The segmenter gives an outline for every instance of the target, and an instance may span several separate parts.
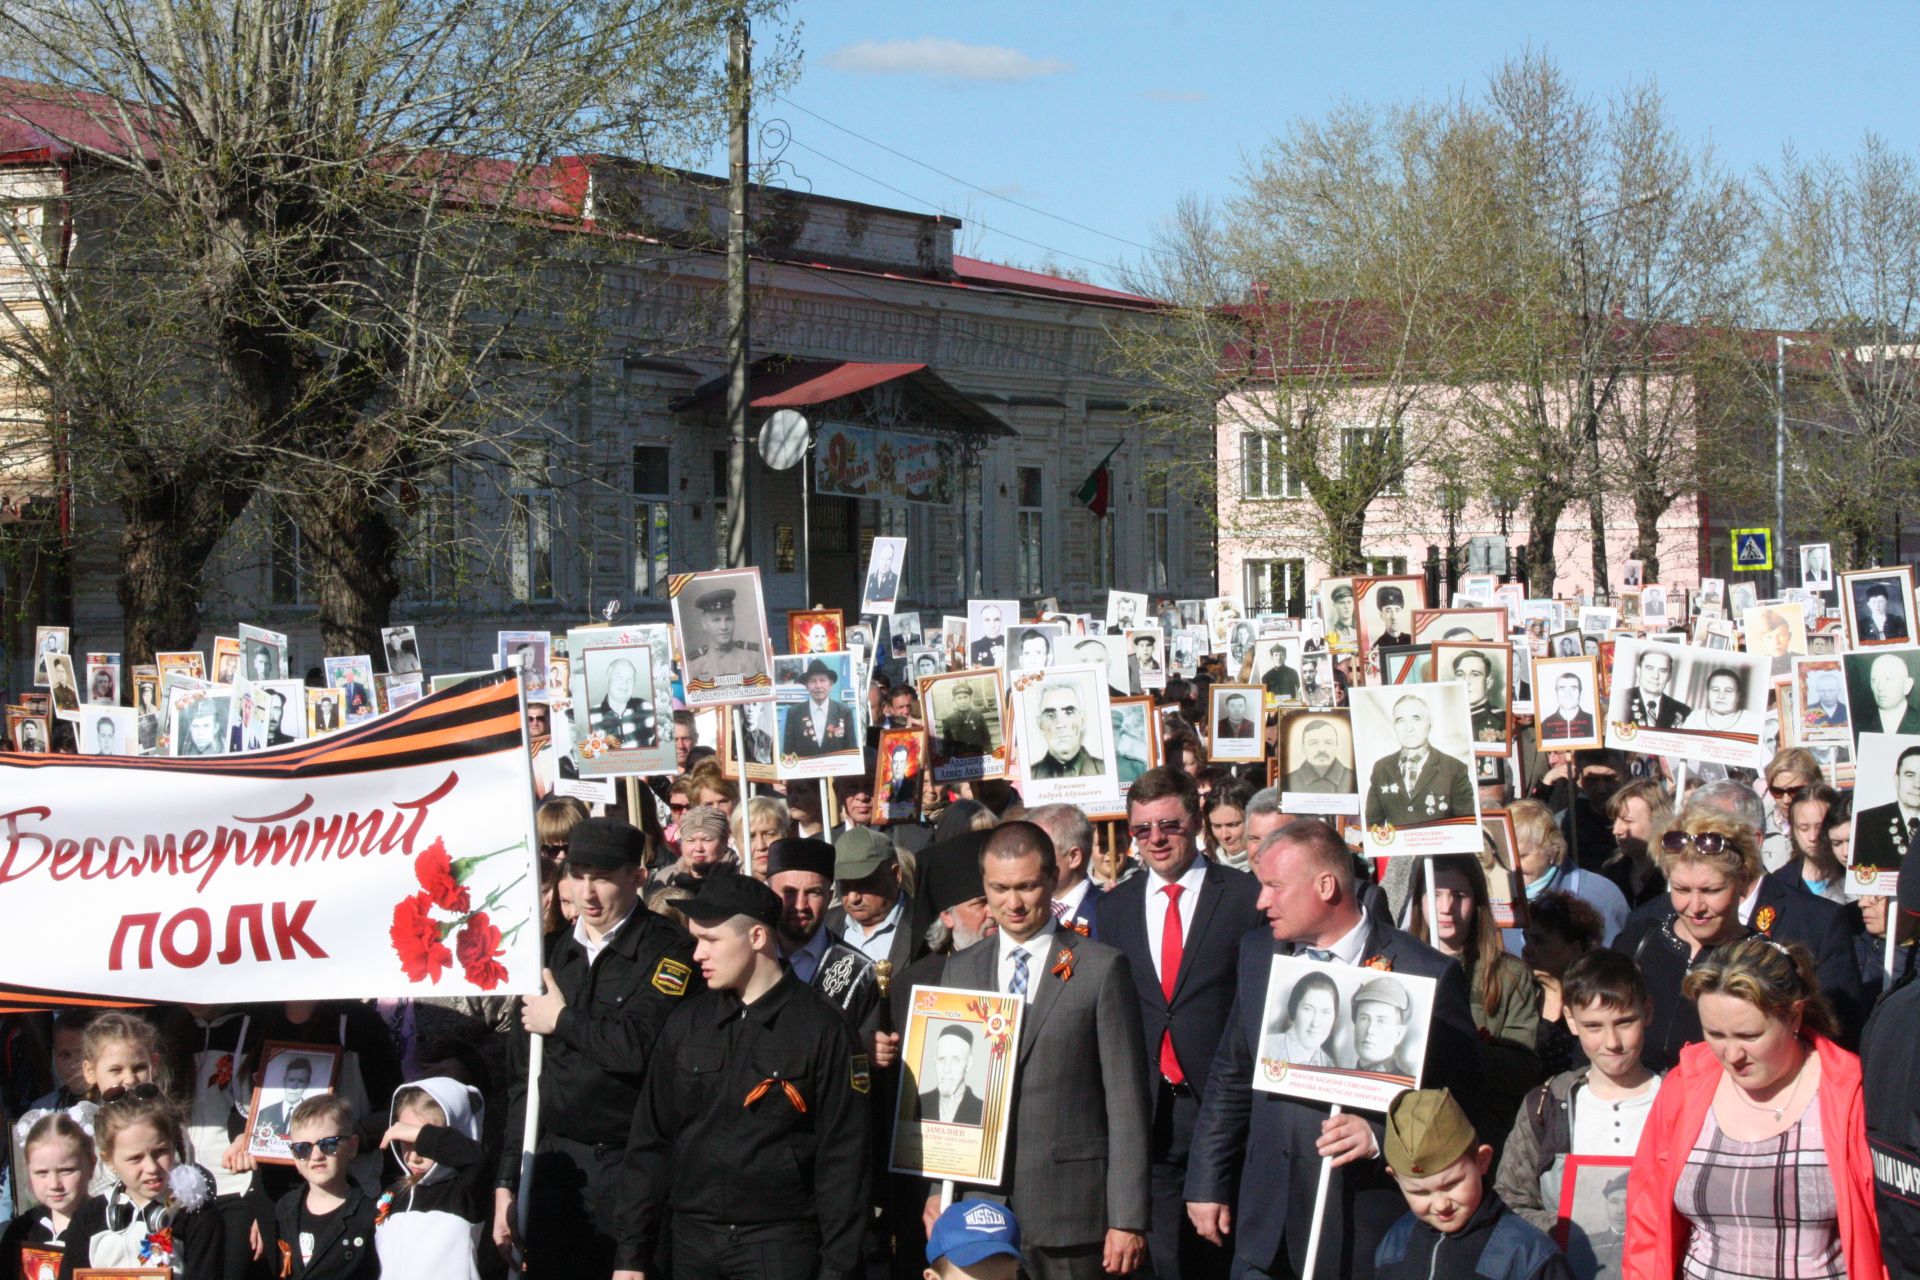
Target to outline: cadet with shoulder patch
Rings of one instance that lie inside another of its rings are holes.
[[[507,1123],[497,1181],[494,1239],[505,1253],[510,1241],[519,1178],[530,1034],[546,1036],[540,1087],[540,1136],[533,1167],[527,1255],[543,1276],[603,1280],[613,1268],[614,1185],[633,1114],[661,1028],[674,1008],[703,985],[694,968],[693,941],[687,932],[640,902],[647,839],[637,828],[611,819],[588,818],[571,828],[564,871],[579,914],[574,924],[545,938],[544,993],[522,999],[521,1029],[513,1036]]]

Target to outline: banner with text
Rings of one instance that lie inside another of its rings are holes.
[[[0,930],[0,970],[63,991],[157,1001],[236,1002],[529,993],[539,988],[541,931],[530,769],[517,671],[484,675],[363,725],[312,742],[216,760],[0,754],[0,916],[36,927]]]
[[[951,503],[958,501],[957,472],[952,443],[933,437],[826,422],[819,427],[814,448],[816,493],[898,502]]]

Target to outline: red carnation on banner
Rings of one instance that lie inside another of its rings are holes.
[[[443,839],[435,839],[431,845],[417,857],[415,867],[416,877],[422,888],[429,894],[434,905],[449,911],[464,913],[471,909],[470,893],[457,874],[455,866],[446,849]]]
[[[508,976],[506,968],[498,962],[502,940],[501,932],[490,920],[486,912],[475,912],[460,930],[455,941],[455,950],[466,979],[482,990],[490,991],[506,981]]]
[[[418,982],[424,979],[437,983],[441,973],[454,958],[442,941],[441,927],[430,916],[434,901],[429,893],[423,892],[404,899],[396,905],[390,930],[390,940],[410,981]]]

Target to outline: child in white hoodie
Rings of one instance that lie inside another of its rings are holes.
[[[375,1241],[383,1274],[417,1280],[478,1280],[475,1253],[485,1223],[489,1221],[487,1164],[480,1138],[484,1104],[479,1091],[448,1077],[432,1077],[400,1086],[393,1096],[389,1126],[380,1145],[392,1152],[405,1175],[376,1202]]]

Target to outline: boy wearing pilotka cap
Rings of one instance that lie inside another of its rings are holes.
[[[1411,1210],[1384,1235],[1374,1257],[1376,1280],[1470,1275],[1488,1280],[1573,1280],[1574,1274],[1563,1255],[1544,1233],[1512,1212],[1486,1182],[1493,1148],[1480,1142],[1466,1116],[1447,1089],[1402,1092],[1390,1105],[1385,1123],[1384,1158]]]

